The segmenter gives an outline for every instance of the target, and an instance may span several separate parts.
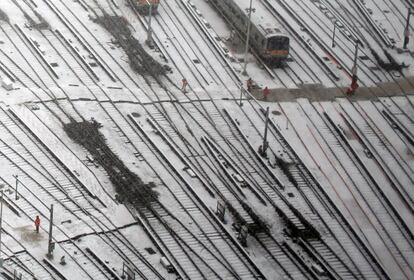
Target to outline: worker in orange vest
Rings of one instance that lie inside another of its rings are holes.
[[[346,90],[347,95],[353,95],[355,92],[359,87],[356,76],[352,78],[352,82],[350,87],[348,87],[347,92]]]
[[[39,234],[40,220],[40,219],[38,215],[37,214],[35,221],[34,221],[37,234],[38,232]]]
[[[263,89],[263,97],[264,101],[267,101],[267,98],[270,93],[270,91],[267,86]]]

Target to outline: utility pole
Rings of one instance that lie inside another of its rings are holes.
[[[403,48],[406,49],[407,49],[407,44],[408,46],[410,32],[409,31],[409,23],[411,14],[411,10],[412,9],[408,8],[408,13],[406,21],[406,25],[404,31],[404,41]]]
[[[358,87],[359,87],[358,83],[357,68],[357,62],[359,46],[359,41],[357,41],[356,44],[355,49],[355,53],[353,65],[352,70],[352,78],[351,85],[347,90],[347,94],[349,95],[353,95]]]
[[[265,156],[266,155],[266,151],[268,147],[267,134],[268,130],[269,116],[269,107],[267,107],[265,116],[266,116],[265,128],[263,140],[262,148],[260,152],[261,156]]]
[[[243,82],[241,82],[240,85],[240,91],[239,106],[241,107],[243,106],[242,99],[243,90],[244,90],[243,86]]]
[[[242,73],[242,75],[246,76],[247,74],[246,68],[247,66],[247,58],[249,47],[250,32],[251,26],[251,22],[252,4],[252,0],[250,0],[250,6],[248,12],[248,22],[247,33],[245,50],[244,61],[244,65]]]
[[[352,70],[352,84],[356,83],[357,81],[357,63],[358,55],[359,45],[359,41],[357,41],[356,44],[355,49],[354,64]]]
[[[15,189],[15,200],[18,200],[19,199],[18,194],[18,181],[19,183],[18,179],[18,175],[13,175],[13,178],[14,176],[16,180]]]
[[[55,245],[52,240],[53,220],[53,204],[51,204],[50,211],[50,217],[49,232],[48,249],[47,257],[50,258],[54,257],[53,256],[53,252]]]
[[[146,2],[149,7],[149,12],[148,17],[149,17],[148,21],[147,38],[146,42],[149,47],[151,47],[153,46],[152,35],[151,21],[152,15],[152,4],[147,0],[146,1]]]
[[[352,72],[353,70],[354,72],[354,67],[356,70],[357,65],[357,61],[359,46],[359,41],[356,41],[355,51],[354,56],[354,63]]]
[[[334,23],[333,35],[332,38],[332,47],[333,49],[336,45],[335,42],[336,28],[336,20]]]

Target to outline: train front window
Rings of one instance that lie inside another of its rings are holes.
[[[272,50],[287,50],[289,47],[289,39],[288,37],[284,37],[274,36],[276,37],[272,37],[268,38],[268,40],[267,49]]]

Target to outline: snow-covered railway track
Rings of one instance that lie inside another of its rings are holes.
[[[359,138],[365,146],[391,182],[407,203],[412,211],[414,208],[414,195],[410,189],[410,188],[414,183],[414,174],[400,158],[395,152],[394,148],[390,145],[383,135],[374,124],[362,107],[358,107],[354,104],[349,102],[341,102],[342,115],[349,127]],[[358,110],[359,112],[365,116],[358,115]]]
[[[9,77],[10,76],[14,78],[10,80],[13,82],[18,86],[24,86],[29,89],[33,89],[38,88],[37,84],[27,75],[26,76],[26,71],[20,66],[14,62],[13,58],[0,48],[0,58],[2,67],[2,71]]]
[[[173,169],[167,158],[163,158],[160,162],[164,162],[164,167],[151,165],[156,173],[160,172],[164,174],[163,176],[159,175],[163,180],[167,177],[172,176],[168,184],[163,183],[168,189],[171,195],[175,197],[174,204],[178,204],[175,209],[182,209],[183,213],[176,212],[174,215],[182,216],[181,220],[186,223],[192,221],[187,227],[192,228],[191,233],[180,225],[174,225],[178,220],[170,225],[174,228],[180,226],[183,230],[176,232],[178,235],[174,237],[169,234],[173,241],[178,238],[188,250],[193,251],[192,246],[191,239],[200,238],[205,241],[197,241],[199,247],[195,247],[196,252],[203,248],[205,249],[210,248],[210,258],[212,263],[219,266],[224,266],[224,270],[215,270],[219,272],[234,274],[248,278],[252,276],[253,271],[249,259],[246,260],[246,255],[240,254],[239,250],[241,250],[229,236],[222,229],[215,218],[212,219],[212,213],[208,214],[204,211],[210,211],[202,207],[199,202],[191,198],[189,194],[181,184],[188,184],[185,180],[182,182],[175,182],[178,180],[183,180],[177,171]],[[158,149],[153,146],[145,148],[148,145],[154,145],[135,140],[133,142],[141,153],[144,158],[148,158],[148,154],[165,157]],[[199,268],[188,268],[188,260],[186,269],[190,269],[193,273],[198,273]],[[164,217],[173,223],[174,217]],[[136,122],[136,126],[143,134],[144,132]],[[160,203],[157,209],[162,209],[166,210]],[[167,167],[167,173],[159,171]],[[216,238],[208,238],[209,235],[214,236],[218,234]],[[199,258],[198,265],[204,262]],[[166,242],[162,237],[159,242]],[[156,229],[153,234],[158,234]],[[174,259],[174,254],[169,256]],[[158,215],[155,212],[151,215]],[[184,257],[182,252],[180,257]],[[184,261],[181,265],[186,265]],[[183,216],[187,219],[182,220]],[[179,260],[175,263],[180,264]],[[219,247],[224,250],[218,250]],[[147,139],[151,142],[151,138]],[[209,273],[213,273],[208,269]]]
[[[121,257],[124,261],[130,265],[133,269],[142,279],[149,280],[158,279],[162,280],[165,279],[151,263],[147,260],[145,255],[136,248],[121,232],[117,231],[108,231],[100,234],[102,240],[115,250]]]
[[[349,75],[352,76],[352,69],[354,61],[355,46],[356,42],[350,40],[341,33],[336,34],[335,40],[336,42],[336,46],[334,50],[328,43],[330,41],[333,31],[333,25],[329,25],[324,21],[314,20],[326,16],[316,8],[313,3],[307,3],[299,1],[293,1],[284,6],[296,14],[297,19],[309,23],[313,23],[313,28],[308,31],[313,33],[316,40],[328,50],[333,58],[340,63],[340,64]],[[384,71],[380,71],[374,72],[373,70],[377,66],[377,62],[372,60],[367,54],[363,47],[359,45],[358,64],[358,75],[360,83],[366,85],[370,85],[384,81],[392,81],[392,78],[389,73],[384,73]],[[364,56],[364,60],[360,58]]]
[[[408,10],[403,1],[392,1],[382,0],[380,1],[366,1],[364,5],[373,7],[374,5],[375,9],[370,8],[371,14],[375,13],[380,15],[380,18],[385,18],[392,29],[392,33],[387,29],[386,34],[389,40],[396,46],[396,39],[402,41],[403,33],[404,28],[406,24],[406,18]],[[381,22],[379,27],[385,28],[383,22]],[[388,7],[388,10],[383,8]],[[376,20],[374,17],[374,21]]]
[[[131,144],[133,150],[137,151],[141,154],[143,154],[142,149],[136,146],[142,141],[136,139],[137,135],[131,128],[131,127],[126,121],[120,112],[112,103],[104,103],[100,104],[108,117],[108,121],[112,122],[117,127],[121,137],[125,138],[125,142]],[[183,202],[184,198],[178,200]],[[178,192],[178,190],[175,190],[174,193]],[[216,240],[216,242],[220,242],[220,240]],[[192,212],[191,219],[193,215]]]
[[[218,253],[216,248],[212,249],[202,241],[202,237],[199,237],[197,233],[180,222],[170,213],[166,212],[161,205],[152,205],[152,211],[141,210],[145,219],[154,232],[154,235],[158,236],[159,242],[163,243],[167,250],[171,253],[171,257],[178,262],[178,266],[182,269],[181,273],[185,275],[187,279],[221,279],[224,275],[237,277],[232,270],[225,264],[221,265],[222,258]],[[191,263],[194,267],[190,269],[187,265]],[[208,236],[205,232],[202,234]],[[207,237],[209,240],[211,237]]]
[[[7,271],[9,277],[12,276],[19,277],[21,274],[21,280],[37,279],[52,280],[66,280],[61,278],[57,275],[46,269],[46,267],[42,264],[27,251],[23,251],[9,257],[5,259],[3,264],[4,268],[3,269]],[[4,278],[7,279],[14,279],[12,278]]]
[[[79,256],[73,257],[70,253],[66,248],[60,247],[64,252],[64,253],[69,255],[69,256],[80,270],[76,270],[76,274],[81,274],[82,279],[88,278],[92,280],[96,278],[89,276],[88,271],[91,267],[96,266],[92,261],[85,261],[89,256],[83,256],[84,260],[81,264],[78,261]],[[49,209],[44,210],[47,212],[42,212],[42,209],[38,207],[39,205],[35,205],[33,200],[29,200],[27,196],[20,196],[19,205],[29,205],[29,208],[33,208],[37,214],[41,215],[46,222],[44,222],[48,227],[48,217],[47,217]],[[33,266],[33,269],[28,269],[24,263],[20,262],[19,267],[31,275],[30,279],[43,276],[44,277],[46,272],[44,270],[49,271],[45,269],[36,268],[35,270],[33,263],[30,263],[30,267]],[[71,247],[82,251],[79,246],[70,239],[68,235],[65,237],[71,241],[66,242],[66,244],[71,243]],[[22,212],[22,215],[32,220],[32,216],[29,216],[27,212]],[[59,227],[58,229],[61,233],[65,234]],[[19,207],[16,202],[16,208],[23,209]],[[41,278],[39,279],[49,279],[49,278]],[[86,264],[87,269],[84,268]],[[95,269],[101,269],[96,267],[95,267]],[[51,280],[56,278],[50,278]],[[41,275],[36,275],[39,273]],[[112,277],[108,279],[113,279]],[[43,229],[43,226],[40,227]],[[55,224],[55,226],[59,226]]]
[[[248,227],[254,225],[254,222],[250,214],[243,207],[243,203],[248,206],[248,202],[243,200],[247,197],[243,190],[244,186],[242,182],[236,179],[240,175],[235,167],[230,162],[228,157],[222,153],[214,143],[206,137],[201,139],[206,147],[206,154],[210,155],[210,161],[216,164],[216,169],[221,171],[222,173],[219,174],[222,184],[216,185],[219,194],[221,194],[225,201],[227,201],[236,212],[238,216],[242,219],[241,224],[245,224]],[[209,176],[206,173],[205,176]]]
[[[326,277],[330,279],[350,279],[358,279],[362,278],[360,274],[355,274],[342,259],[340,255],[326,243],[323,239],[316,238],[310,239],[301,239],[300,244],[313,258],[317,260],[319,264],[323,267],[326,272]]]
[[[213,188],[216,193],[222,200],[230,205],[237,212],[243,223],[248,225],[254,223],[251,217],[243,207],[242,203],[248,203],[243,199],[247,197],[242,190],[241,182],[236,181],[233,176],[239,172],[235,169],[229,171],[229,161],[225,158],[227,157],[220,152],[215,144],[207,137],[201,138],[201,142],[197,139],[195,139],[197,142],[205,152],[201,155],[200,153],[195,154],[193,151],[195,147],[191,147],[187,152],[185,149],[188,143],[179,144],[183,140],[181,133],[179,136],[176,131],[169,129],[169,124],[165,122],[164,118],[161,119],[153,115],[150,116],[155,120],[148,120],[153,128],[158,131],[162,137],[181,159],[194,157],[198,157],[198,160],[189,160],[193,163],[198,175],[202,177],[205,184],[212,184],[208,188]],[[220,170],[222,172],[215,172],[211,173],[201,167],[208,166],[211,168],[211,164],[217,164],[216,170]],[[206,159],[205,155],[209,155],[210,159]],[[214,178],[210,178],[211,174],[214,174]]]
[[[389,247],[393,254],[403,259],[399,262],[403,262],[412,257],[410,252],[413,245],[410,239],[411,235],[398,213],[387,203],[387,199],[380,191],[375,181],[371,181],[371,178],[366,172],[365,166],[361,166],[359,160],[354,152],[348,145],[346,136],[340,132],[340,128],[336,126],[322,108],[320,110],[306,102],[301,102],[301,107],[304,112],[316,130],[315,134],[319,134],[323,140],[321,140],[321,148],[325,146],[324,153],[329,159],[330,163],[342,179],[346,187],[350,193],[369,220],[378,231],[379,235]],[[343,194],[346,191],[342,189]],[[336,160],[339,164],[335,164]],[[364,187],[369,185],[369,188]]]
[[[401,131],[412,146],[414,146],[414,106],[409,97],[405,97],[401,96],[402,97],[382,98],[378,99],[382,106],[375,104],[377,108],[381,111],[387,120],[397,127]]]
[[[209,248],[209,257],[206,257],[212,265],[222,267],[222,270],[216,270],[224,273],[220,277],[227,275],[234,277],[240,277],[248,279],[250,277],[256,277],[259,271],[251,261],[245,254],[235,240],[233,240],[223,228],[215,216],[204,206],[188,192],[189,184],[175,168],[164,154],[155,146],[150,137],[138,123],[135,123],[136,127],[144,136],[148,141],[144,142],[140,141],[140,151],[145,159],[148,153],[155,154],[159,159],[163,163],[164,167],[152,166],[154,172],[159,173],[163,169],[169,173],[159,177],[164,179],[167,175],[172,177],[168,180],[169,184],[164,184],[175,199],[173,204],[179,204],[173,209],[181,209],[185,213],[179,214],[176,210],[174,216],[165,216],[170,225],[173,229],[182,227],[181,231],[176,232],[177,236],[172,236],[169,232],[170,238],[179,239],[185,246],[188,253],[192,252],[191,245],[191,238],[199,237],[198,245],[203,247],[195,247],[196,252],[205,247]],[[178,215],[186,218],[185,220],[181,219],[186,224],[191,221],[187,227],[191,228],[192,233],[188,235],[182,225],[176,225],[173,217]],[[197,273],[197,269],[191,268],[192,273]],[[210,274],[212,273],[209,268],[204,267]],[[198,265],[202,265],[201,260],[198,260]],[[174,259],[174,254],[169,257]],[[144,150],[143,145],[148,146]],[[165,208],[160,204],[157,208],[161,207]],[[168,247],[168,243],[163,245]],[[164,217],[160,211],[161,217]],[[158,214],[152,213],[153,216]],[[182,238],[190,238],[186,240]],[[135,140],[134,143],[139,143]]]
[[[63,242],[59,244],[66,252],[77,264],[83,268],[83,277],[93,280],[121,280],[121,277],[100,262],[96,259],[88,248],[82,248],[76,245],[72,242]]]
[[[381,142],[400,164],[409,177],[413,178],[414,174],[414,164],[411,159],[409,154],[407,154],[406,148],[410,148],[408,144],[403,145],[397,141],[394,134],[390,131],[389,126],[383,124],[385,123],[376,121],[378,119],[385,118],[388,110],[388,117],[402,129],[401,122],[407,124],[409,128],[405,132],[412,131],[411,128],[414,128],[414,122],[410,114],[404,111],[400,105],[407,109],[412,105],[409,102],[405,103],[406,99],[405,97],[401,98],[397,97],[391,97],[389,100],[388,107],[392,107],[393,113],[384,106],[379,106],[381,102],[375,102],[371,103],[366,101],[361,101],[354,103],[355,107],[371,126],[381,140]],[[378,110],[378,106],[385,109],[381,111]],[[385,102],[385,99],[381,100]],[[412,137],[414,135],[410,133]]]
[[[300,234],[313,234],[314,230],[311,224],[306,220],[303,209],[299,208],[296,200],[289,200],[283,190],[285,187],[281,182],[278,177],[274,174],[263,160],[261,160],[261,156],[256,152],[254,148],[235,122],[227,112],[226,114],[231,121],[241,140],[249,147],[243,149],[245,154],[246,152],[248,156],[244,156],[243,158],[257,161],[256,170],[250,170],[253,166],[252,164],[245,166],[240,162],[236,162],[237,164],[246,168],[248,175],[253,177],[258,186],[258,191],[262,193],[275,209],[280,214],[286,219],[286,221],[293,231]]]
[[[20,49],[16,49],[19,54],[20,54],[20,58],[16,59],[11,53],[9,53],[2,49],[0,49],[1,55],[2,55],[1,60],[3,64],[7,65],[6,69],[10,72],[15,76],[17,81],[21,83],[22,85],[30,90],[31,89],[42,88],[41,83],[38,79],[34,80],[34,78],[36,75],[31,67],[26,65],[31,65],[26,58],[27,56],[24,55]],[[4,34],[8,35],[6,31],[2,25],[0,25],[0,28]],[[8,38],[14,49],[17,47],[13,44],[13,40],[9,37]]]
[[[219,77],[212,67],[211,62],[206,59],[206,54],[200,51],[201,47],[202,41],[195,44],[193,37],[197,35],[195,34],[190,35],[190,26],[185,26],[183,22],[184,19],[177,16],[177,12],[175,11],[176,7],[171,7],[173,3],[162,2],[159,8],[161,13],[155,19],[159,26],[170,40],[170,42],[175,48],[182,60],[187,66],[190,72],[188,76],[186,75],[183,77],[192,77],[189,81],[192,88],[196,88],[198,85],[191,83],[194,78],[202,88],[211,83],[221,84]],[[204,52],[208,52],[207,48]]]
[[[242,174],[247,178],[253,176],[253,184],[257,184],[260,190],[258,192],[264,194],[278,211],[282,211],[289,222],[297,231],[306,230],[307,227],[302,224],[303,218],[300,214],[298,219],[298,211],[280,192],[276,190],[276,186],[272,186],[272,182],[276,178],[273,176],[267,177],[263,175],[269,173],[269,170],[262,169],[256,170],[260,163],[256,164],[252,164],[250,160],[257,161],[257,154],[250,145],[247,149],[244,145],[241,145],[240,149],[236,149],[240,152],[242,152],[240,160],[235,162],[235,166],[239,166],[238,170],[248,170],[247,174]],[[205,133],[215,141],[216,145],[223,148],[240,142],[237,140],[242,138],[238,132],[233,131],[230,128],[224,135],[220,130],[226,127],[231,127],[231,121],[226,121],[220,112],[214,113],[217,109],[216,104],[209,105],[204,102],[201,106],[202,108],[212,119],[216,127],[212,128],[203,120],[198,118],[198,114],[193,113],[189,114]],[[170,139],[175,143],[180,142],[180,137],[178,136],[174,139]],[[256,166],[254,170],[249,170],[254,166]],[[224,139],[224,141],[217,142],[220,139]],[[199,173],[204,173],[201,169]],[[190,110],[186,109],[188,114]],[[233,154],[232,150],[229,154]]]
[[[37,140],[33,138],[28,130],[18,124],[12,115],[8,115],[2,110],[2,141],[3,146],[2,153],[16,169],[14,174],[19,175],[18,179],[20,184],[25,187],[20,190],[22,193],[26,193],[30,190],[30,194],[37,193],[42,201],[42,205],[53,203],[60,205],[69,216],[80,214],[84,214],[84,210],[93,211],[91,203],[87,198],[88,194],[83,189],[54,158],[48,154],[48,151]]]
[[[68,74],[71,73],[73,77],[69,86],[76,87],[80,86],[84,86],[86,88],[82,88],[83,92],[89,92],[91,99],[95,98],[99,100],[105,100],[107,97],[102,93],[98,84],[93,74],[97,75],[96,72],[90,72],[88,67],[84,65],[85,60],[80,60],[77,54],[79,54],[75,47],[67,37],[60,31],[57,28],[53,33],[53,31],[49,34],[43,34],[45,39],[54,50],[59,58],[62,60],[68,70]],[[78,113],[76,114],[68,114],[77,121],[82,120],[82,116]],[[88,96],[82,96],[82,98],[88,98]],[[72,105],[73,109],[75,107]]]
[[[206,154],[213,154],[212,157],[217,159],[216,152],[221,153],[216,150],[217,145],[211,141],[205,142],[202,138],[194,137],[195,142],[191,141],[183,136],[184,131],[180,132],[177,128],[181,128],[181,124],[177,126],[177,122],[174,124],[164,116],[151,111],[149,111],[151,118],[149,121],[153,127],[162,133],[163,137],[170,143],[171,148],[177,152],[182,159],[187,157],[192,164],[207,183],[212,185],[213,188],[217,188],[216,183],[221,187],[224,192],[228,192],[231,185],[235,186],[235,182],[231,180],[227,181],[228,173],[224,174],[222,178],[228,187],[225,187],[220,179],[213,184],[211,180],[215,181],[217,179],[215,175],[211,179],[211,177],[214,172],[210,173],[202,167],[210,166],[210,162],[214,162],[216,159],[208,160],[205,159]],[[192,108],[180,105],[175,106],[180,117],[185,124],[185,129],[195,129],[195,124],[203,128],[207,126],[204,122],[195,123],[186,117],[188,113],[194,119],[195,113]],[[206,138],[203,139],[210,139],[211,135],[205,132]],[[207,148],[210,152],[205,152]],[[202,114],[204,113],[199,111],[198,113]],[[191,132],[190,135],[195,136]],[[170,114],[173,111],[169,110]]]
[[[186,145],[188,148],[188,143],[183,145],[184,147],[177,143],[182,141],[181,136],[179,134],[169,127],[169,123],[164,118],[164,117],[152,114],[153,120],[149,120],[152,127],[157,130],[159,135],[165,140],[175,153],[180,153],[184,151]],[[249,174],[242,174],[238,168],[232,163],[234,160],[229,158],[227,154],[219,153],[219,149],[217,144],[205,137],[202,142],[201,146],[206,143],[208,143],[208,147],[204,148],[207,154],[213,153],[217,155],[212,161],[217,160],[225,160],[227,164],[222,163],[218,168],[229,172],[229,166],[233,166],[234,170],[230,171],[249,179]],[[243,186],[239,186],[239,188],[233,191],[227,201],[232,205],[237,204],[237,201],[241,201],[241,198],[250,193],[250,197],[252,194],[249,192],[245,194],[246,191],[242,190]],[[214,184],[216,193],[220,194],[223,182],[226,182],[226,178],[228,178],[233,175],[227,174],[223,174],[219,179],[219,184]],[[284,202],[280,199],[281,193],[276,193],[273,198],[268,200],[275,201],[273,204],[276,208],[281,206]],[[249,187],[258,198],[264,201],[262,197],[267,196],[267,193],[271,193],[262,190],[258,191],[253,188],[249,184]],[[205,170],[201,169],[202,165],[197,165],[197,163],[193,166],[196,166],[197,173],[206,179],[207,182],[208,175]],[[238,184],[231,179],[227,184],[227,188],[231,188],[230,184],[234,186]],[[296,217],[294,216],[289,207],[283,210],[291,213],[290,219],[290,223],[292,223],[292,217]],[[236,207],[236,211],[243,217],[244,210]],[[270,243],[265,240],[258,240],[259,244]],[[272,252],[274,250],[271,248],[264,248],[262,249],[268,252]],[[298,223],[293,222],[294,226],[300,228],[300,222],[298,219]],[[273,259],[277,256],[269,256],[269,259]],[[211,166],[211,164],[203,162],[207,166]],[[229,193],[225,186],[224,191],[225,192]],[[289,269],[292,269],[293,265],[291,263]],[[293,271],[290,271],[294,274],[298,273]],[[207,127],[204,123],[203,128]],[[191,115],[194,117],[194,111]],[[183,158],[182,155],[179,155],[180,158]],[[191,158],[193,156],[189,155],[187,156]],[[237,165],[240,165],[240,162],[237,162]],[[262,183],[265,184],[270,185],[270,183]],[[215,120],[218,116],[214,116]],[[201,159],[201,161],[205,161],[205,159]],[[178,145],[178,148],[173,146]],[[247,201],[243,203],[246,203],[250,204]],[[202,125],[199,122],[198,125]],[[265,194],[261,194],[262,191]],[[196,156],[199,158],[201,156]],[[205,135],[209,135],[208,133]],[[186,124],[190,125],[189,123]],[[247,180],[250,181],[251,179]]]
[[[386,278],[390,275],[396,275],[400,276],[405,274],[400,271],[392,256],[389,254],[378,257],[378,245],[375,251],[372,248],[372,243],[366,244],[366,236],[358,231],[351,222],[345,218],[347,216],[342,211],[343,209],[334,203],[332,198],[330,192],[320,188],[318,185],[314,185],[311,192],[317,192],[319,197],[325,197],[325,206],[318,206],[320,198],[315,200],[311,195],[310,199],[317,207],[318,211],[317,215],[321,218],[327,229],[332,235],[324,236],[330,243],[339,245],[342,249],[341,258],[345,258],[357,252],[363,256],[355,265],[364,277],[377,277]],[[293,122],[293,131],[298,137],[302,137],[306,130],[302,131],[298,128],[307,124],[298,125],[298,119]],[[286,103],[281,109],[284,115],[287,116],[285,109],[289,109],[290,114],[294,114],[290,107]],[[305,147],[307,153],[311,153],[314,148],[309,147],[299,139],[300,143]],[[386,268],[383,267],[383,262],[378,259],[383,257],[392,262],[387,264]],[[331,207],[329,216],[326,215],[326,206]],[[328,179],[328,183],[335,189],[332,181]],[[311,160],[317,164],[314,157],[311,154]],[[325,170],[321,170],[322,173],[327,179]],[[339,198],[340,204],[347,203]],[[293,118],[288,117],[288,121],[292,123]],[[350,209],[348,206],[348,210],[354,210],[354,208]],[[341,251],[335,249],[338,253]]]
[[[109,116],[114,113],[109,113],[108,116]],[[110,118],[111,118],[111,117],[110,116]]]
[[[263,253],[268,261],[275,265],[277,270],[281,270],[280,274],[283,274],[286,279],[314,279],[315,275],[307,268],[303,261],[300,257],[290,246],[287,242],[283,241],[278,241],[272,236],[268,233],[264,232],[259,232],[255,234],[256,241],[260,244],[264,251]]]
[[[390,124],[393,128],[401,134],[401,139],[405,139],[403,141],[407,143],[408,142],[407,146],[410,151],[413,152],[414,142],[414,137],[411,132],[411,131],[406,129],[406,127],[393,116],[389,114],[386,110],[381,111],[385,118]]]
[[[358,278],[359,272],[355,265],[351,260],[349,256],[342,247],[342,243],[333,236],[325,236],[326,240],[329,240],[329,244],[317,238],[310,238],[309,244],[312,249],[313,247],[313,254],[317,254],[324,261],[323,265],[326,266],[326,270],[334,274],[338,272],[334,272],[338,270],[344,275],[334,277],[342,277],[352,279]],[[298,167],[295,163],[295,168],[291,168],[290,174],[300,190],[299,193],[307,200],[311,207],[307,216],[312,217],[316,215],[312,214],[313,207],[319,210],[318,206],[321,206],[320,198],[318,197],[309,196],[309,191],[305,191],[310,187],[312,181],[309,181],[310,178],[306,178],[306,170],[299,169],[295,171]],[[265,189],[265,195],[267,196],[271,191]],[[280,190],[278,193],[278,197],[284,197]],[[329,217],[331,213],[326,213],[325,218]],[[288,216],[288,220],[292,220],[292,216]],[[279,207],[282,203],[277,203]],[[321,216],[317,215],[323,221]],[[307,221],[304,225],[308,225]],[[303,213],[303,210],[299,212]],[[299,217],[303,219],[300,215]]]
[[[39,55],[31,49],[31,55],[35,56],[40,66],[36,69],[44,69],[44,74],[39,74],[28,61],[29,56],[23,56],[25,61],[28,63],[35,74],[32,75],[24,70],[12,59],[12,63],[22,74],[17,76],[20,82],[40,101],[51,100],[55,100],[58,98],[65,98],[70,99],[64,88],[59,83],[55,71],[53,76],[42,62],[37,56]],[[32,48],[37,48],[34,43],[30,44],[26,40],[33,40],[19,28],[10,25],[9,33],[15,33],[19,40],[13,40],[13,47],[18,49],[16,51],[23,55],[23,51]],[[59,119],[61,120],[67,121],[73,118],[77,118],[79,115],[74,107],[70,108],[75,114],[70,115],[56,102],[56,110],[52,110],[50,106],[44,105],[54,114],[61,113]],[[19,48],[18,41],[24,46],[20,47]],[[42,92],[37,91],[36,88],[40,88]],[[9,34],[9,39],[11,39]]]
[[[324,236],[324,239],[329,246],[338,256],[337,258],[343,261],[351,272],[357,277],[365,277],[368,279],[375,279],[383,273],[377,266],[370,264],[372,257],[364,246],[361,250],[361,240],[354,236],[354,233],[339,211],[332,203],[313,176],[306,167],[291,145],[286,141],[284,136],[272,120],[269,122],[271,132],[269,142],[272,148],[272,143],[276,143],[281,146],[280,150],[285,154],[284,159],[296,164],[289,165],[289,172],[297,183],[301,186],[298,190],[303,198],[312,209],[318,209],[314,214],[323,225],[329,234]],[[350,256],[354,254],[361,255],[361,261],[357,264],[353,262]],[[263,113],[252,104],[255,111],[264,119]],[[330,256],[325,256],[328,260]],[[335,267],[335,262],[331,267]]]
[[[31,42],[29,38],[22,29],[17,26],[10,25],[2,28],[4,33],[7,34],[9,39],[12,43],[14,47],[23,57],[26,61],[32,71],[44,90],[50,90],[56,88],[56,84],[51,76],[51,73],[47,70],[43,59],[36,50],[36,46]]]
[[[412,82],[406,78],[406,72],[395,69],[387,70],[387,63],[393,64],[393,67],[398,68],[401,62],[392,55],[393,51],[386,48],[374,34],[375,33],[359,27],[364,25],[364,21],[354,9],[356,5],[351,5],[347,8],[344,4],[324,0],[319,6],[317,1],[313,3],[329,18],[344,35],[345,39],[348,38],[355,42],[360,42],[359,55],[360,61],[364,64],[368,65],[372,72],[376,72],[381,73],[383,78],[388,81],[392,81],[401,91],[406,93],[406,82],[412,86]],[[395,45],[396,43],[395,37],[401,39],[396,29],[392,24],[392,20],[397,21],[403,19],[407,15],[390,20],[390,12],[395,14],[394,8],[389,10],[378,8],[378,13],[383,13],[383,17],[375,20],[384,31],[386,35]],[[395,32],[392,34],[386,30],[383,22],[385,18],[391,25]],[[382,1],[381,5],[391,5],[398,6],[397,1]],[[372,1],[375,6],[379,5],[378,1]],[[368,8],[371,15],[374,14],[372,10]],[[330,26],[325,24],[330,31]],[[364,2],[364,6],[369,3]],[[386,65],[381,65],[381,61]],[[342,15],[338,13],[342,11]],[[345,44],[342,39],[342,44]],[[384,91],[385,95],[388,92]]]
[[[123,234],[110,232],[116,227],[110,219],[101,210],[97,204],[92,202],[92,198],[87,198],[88,195],[76,181],[68,174],[66,170],[53,161],[54,159],[47,157],[53,163],[46,163],[44,157],[47,153],[41,145],[36,143],[30,144],[29,136],[31,132],[25,131],[18,132],[10,123],[7,127],[15,136],[19,134],[19,139],[14,140],[22,144],[22,140],[25,144],[24,148],[29,150],[36,154],[36,159],[26,158],[39,166],[48,177],[54,180],[54,186],[61,186],[60,190],[64,190],[67,198],[62,198],[55,201],[55,205],[68,210],[73,214],[75,219],[81,221],[94,232],[101,232],[100,237],[106,243],[126,261],[134,266],[136,271],[148,279],[164,279],[148,261],[144,259]],[[13,197],[8,201],[30,218],[38,214],[42,214],[42,216],[47,216],[48,210],[47,200],[43,199],[41,204],[37,205],[33,204],[36,200],[39,193],[35,196],[33,192],[28,193],[20,191],[18,194],[20,199],[14,202]],[[71,201],[77,205],[78,209],[71,210],[67,208]],[[66,215],[62,222],[62,224],[73,218]],[[26,185],[21,185],[20,190],[24,189],[29,190]],[[51,195],[55,196],[57,193],[50,190]],[[18,180],[24,180],[21,175]],[[93,214],[93,218],[89,217]]]
[[[371,27],[372,30],[376,33],[378,37],[386,47],[392,47],[395,45],[394,44],[387,35],[383,29],[371,16],[372,11],[369,11],[364,4],[365,2],[366,1],[357,0],[353,0],[351,1],[355,4],[351,6],[356,6],[361,15],[362,15]]]
[[[213,188],[222,200],[230,204],[235,209],[246,224],[253,224],[253,220],[243,207],[242,203],[248,203],[243,199],[247,197],[242,190],[244,186],[243,183],[234,179],[235,173],[240,175],[240,171],[230,163],[228,156],[223,154],[215,143],[208,136],[200,138],[201,142],[196,138],[197,143],[205,153],[201,153],[195,152],[194,146],[189,148],[189,142],[184,143],[182,134],[179,134],[178,130],[171,129],[169,121],[162,116],[155,114],[151,114],[151,119],[148,120],[153,128],[158,131],[162,137],[179,157],[187,164],[186,156],[192,162],[190,166],[196,167],[196,173],[204,179],[203,183],[207,185],[210,184],[209,189]],[[202,167],[209,166],[211,169],[211,164],[217,163],[217,168],[223,172],[217,173],[215,171],[210,172]],[[253,190],[256,196],[263,201],[259,194]],[[210,160],[206,159],[206,155],[211,156]],[[181,118],[185,121],[185,116],[181,114]],[[186,122],[187,127],[192,125]],[[199,160],[191,160],[196,157]],[[230,166],[233,169],[229,170]],[[214,174],[213,178],[210,176]]]
[[[111,53],[107,46],[101,43],[107,39],[98,38],[96,32],[95,34],[91,31],[91,27],[85,25],[79,15],[74,14],[68,6],[64,1],[57,1],[52,3],[48,0],[43,0],[61,21],[64,25],[81,43],[83,47],[89,51],[102,66],[114,78],[113,82],[116,87],[120,85],[125,88],[128,95],[133,100],[138,100],[142,102],[148,102],[148,99],[163,100],[171,100],[170,95],[159,85],[157,81],[150,77],[142,76],[131,74],[131,70],[126,68],[123,63],[120,62],[118,57]],[[108,35],[104,33],[100,36],[108,37]],[[145,93],[141,95],[136,93]]]
[[[42,0],[52,11],[60,20],[62,24],[63,24],[82,46],[96,62],[106,74],[112,82],[117,82],[117,76],[111,68],[107,65],[106,61],[102,57],[96,50],[96,48],[91,48],[91,42],[86,40],[82,35],[86,35],[80,33],[78,29],[75,28],[76,24],[80,24],[83,28],[87,30],[90,36],[96,38],[77,16],[66,6],[64,2],[60,1],[65,8],[76,20],[77,21],[72,21],[68,18],[67,14],[64,13],[64,9],[59,10],[56,2],[53,3],[48,0]],[[103,47],[101,43],[97,40],[99,46]]]

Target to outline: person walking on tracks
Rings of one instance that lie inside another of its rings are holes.
[[[247,86],[247,89],[250,93],[253,88],[253,81],[250,77],[246,82]]]
[[[39,234],[40,220],[40,219],[38,215],[37,215],[35,220],[34,221],[35,226],[37,234],[38,232]]]
[[[187,80],[184,78],[182,80],[182,86],[181,90],[183,93],[187,93],[186,88],[188,84]]]
[[[269,97],[270,92],[269,88],[266,86],[263,90],[263,100],[266,101],[267,101],[268,95]]]

